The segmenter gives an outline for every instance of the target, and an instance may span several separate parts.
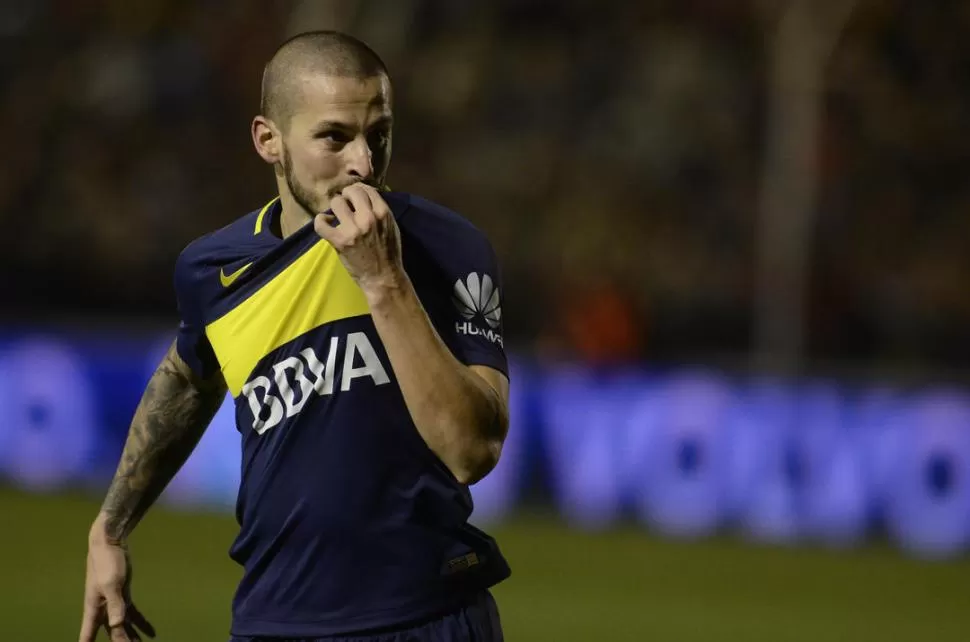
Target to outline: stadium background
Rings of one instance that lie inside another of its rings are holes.
[[[966,180],[970,162],[970,4],[958,1],[850,0],[659,0],[599,4],[582,0],[312,0],[288,2],[6,0],[0,4],[0,112],[8,144],[0,174],[0,418],[0,619],[4,638],[28,642],[73,639],[79,624],[86,530],[112,472],[138,395],[175,325],[171,272],[174,257],[188,241],[263,203],[272,192],[271,175],[252,151],[247,129],[257,107],[260,67],[283,37],[308,28],[341,28],[364,38],[386,58],[396,83],[396,133],[390,183],[456,208],[489,233],[504,270],[506,343],[514,359],[513,435],[499,469],[475,489],[478,521],[495,530],[516,572],[497,592],[510,640],[966,640],[970,629],[970,396],[967,368],[970,351],[970,189]],[[228,558],[238,439],[222,413],[184,471],[134,537],[135,595],[167,641],[224,640],[236,572]]]

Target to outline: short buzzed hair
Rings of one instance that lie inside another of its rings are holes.
[[[300,75],[309,72],[346,78],[365,79],[380,75],[389,76],[386,66],[379,56],[368,45],[354,37],[340,32],[327,30],[301,33],[285,41],[276,51],[264,69],[262,80],[260,109],[262,115],[282,125],[292,114],[294,99]]]

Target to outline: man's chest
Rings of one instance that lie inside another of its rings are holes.
[[[227,286],[221,295],[224,300],[215,302],[228,310],[206,325],[206,335],[217,357],[230,391],[237,396],[256,365],[269,355],[313,330],[346,319],[369,315],[369,308],[363,294],[341,263],[335,251],[327,243],[317,243],[269,279],[261,278],[260,270],[272,271],[274,266],[255,264],[247,269],[248,289],[240,293]],[[219,268],[219,279],[223,278],[226,268]]]

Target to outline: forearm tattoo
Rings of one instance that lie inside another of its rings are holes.
[[[189,456],[223,400],[225,393],[224,384],[200,384],[192,381],[167,357],[153,375],[136,410],[119,465],[102,507],[105,517],[106,535],[119,541],[127,536]]]

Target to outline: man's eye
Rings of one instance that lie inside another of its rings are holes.
[[[336,143],[347,143],[350,139],[346,134],[338,130],[327,130],[316,134],[315,138]]]
[[[389,137],[388,131],[378,131],[376,132],[372,132],[368,137],[369,143],[371,147],[386,147]]]

